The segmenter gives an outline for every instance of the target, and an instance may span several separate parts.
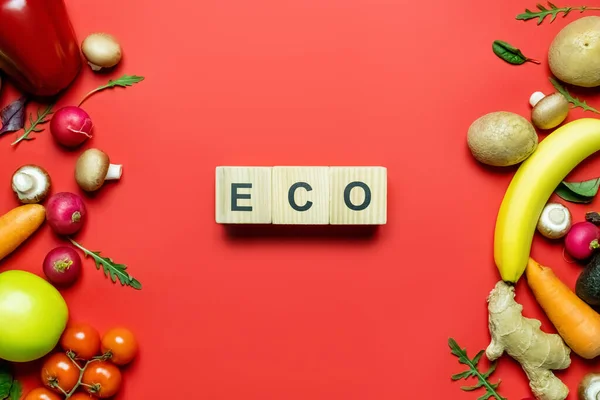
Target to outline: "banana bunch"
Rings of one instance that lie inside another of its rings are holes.
[[[494,241],[494,260],[504,282],[516,283],[525,271],[530,254],[531,247],[538,220],[544,207],[557,187],[578,164],[600,149],[600,119],[583,118],[564,124],[542,140],[534,153],[521,164],[508,187],[500,207],[496,222]]]

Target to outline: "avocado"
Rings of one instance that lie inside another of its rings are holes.
[[[600,306],[600,254],[595,254],[578,277],[575,287],[575,290],[578,297],[591,306]]]

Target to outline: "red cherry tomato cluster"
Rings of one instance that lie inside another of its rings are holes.
[[[83,400],[111,398],[117,394],[122,385],[122,375],[121,368],[133,361],[138,351],[138,343],[136,337],[128,328],[116,327],[108,330],[102,337],[93,326],[83,322],[69,323],[59,342],[62,351],[54,353],[47,357],[42,366],[41,373],[41,379],[44,386],[36,388],[27,394],[24,400]]]

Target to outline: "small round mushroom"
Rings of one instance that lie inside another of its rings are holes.
[[[31,165],[24,165],[15,171],[12,177],[12,188],[21,203],[26,204],[30,204],[42,202],[46,198],[49,193],[51,185],[51,180],[49,175],[45,169],[36,165]]]
[[[122,50],[120,45],[114,36],[106,33],[98,32],[91,34],[84,39],[81,46],[82,52],[86,58],[89,65],[93,71],[99,71],[104,68],[112,68],[120,62],[122,55]]]
[[[582,380],[578,386],[578,400],[596,400],[600,399],[600,374],[596,373],[589,373],[584,376]]]
[[[78,159],[75,166],[75,179],[80,188],[87,192],[92,192],[101,188],[106,180],[117,180],[121,178],[122,172],[122,165],[116,164],[111,164],[109,156],[101,150],[95,148],[91,148],[83,152]]]
[[[572,225],[572,217],[568,208],[559,203],[548,203],[544,208],[538,221],[537,228],[540,233],[545,237],[551,239],[558,239],[564,237],[570,229]]]
[[[569,101],[560,93],[556,92],[546,97],[542,92],[534,92],[530,98],[530,105],[533,107],[531,117],[533,124],[540,129],[546,130],[554,128],[561,124],[566,118],[569,112]]]

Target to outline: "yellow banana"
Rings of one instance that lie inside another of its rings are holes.
[[[533,238],[538,220],[544,207],[557,187],[578,164],[600,149],[600,119],[582,118],[568,123],[558,128],[541,141],[533,154],[520,165],[508,187],[500,207],[496,221],[494,241],[494,259],[503,281],[516,283],[525,271],[530,254]]]

